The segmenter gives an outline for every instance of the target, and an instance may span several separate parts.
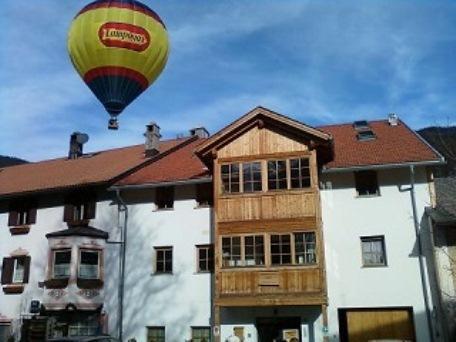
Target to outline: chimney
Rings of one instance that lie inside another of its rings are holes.
[[[197,136],[200,138],[209,138],[210,135],[208,131],[203,127],[198,127],[190,129],[190,135],[193,136]]]
[[[160,127],[154,122],[152,122],[147,125],[146,126],[146,131],[144,135],[146,139],[145,142],[145,156],[147,157],[151,157],[159,153],[159,147],[161,135],[160,134]]]
[[[398,115],[394,113],[390,113],[389,115],[388,113],[388,122],[390,126],[397,126],[399,123],[399,119]]]
[[[87,134],[79,132],[73,132],[70,137],[70,142],[68,158],[71,159],[76,159],[81,156],[83,155],[83,144],[84,144],[89,140],[89,136]]]

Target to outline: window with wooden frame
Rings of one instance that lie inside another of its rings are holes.
[[[173,249],[170,245],[165,247],[154,247],[155,251],[155,273],[172,273],[173,269]]]
[[[365,170],[367,171],[361,171],[355,172],[355,183],[357,195],[360,197],[364,197],[379,196],[380,194],[377,177],[377,171]]]
[[[196,187],[196,200],[198,204],[198,207],[205,207],[212,206],[213,204],[213,189],[212,182],[208,183],[197,184]]]
[[[287,160],[271,160],[267,162],[268,172],[268,189],[271,190],[288,189],[287,174]]]
[[[291,234],[273,234],[270,236],[271,248],[271,265],[285,265],[292,264],[292,259],[291,238]]]
[[[290,186],[292,189],[305,188],[309,188],[311,185],[310,167],[309,162],[309,158],[299,158],[295,159],[289,159],[290,167]]]
[[[161,326],[157,326],[153,327],[147,327],[147,342],[165,342],[165,327]]]
[[[234,163],[232,164],[227,164],[221,165],[221,172],[222,192],[225,193],[240,193],[240,163]]]
[[[2,271],[1,281],[2,285],[17,284],[24,284],[28,283],[30,270],[30,264],[31,260],[30,256],[15,256],[3,258]]]
[[[226,236],[222,237],[222,267],[234,267],[257,266],[262,266],[265,264],[264,245],[264,235],[246,235],[244,236]]]
[[[372,236],[368,237],[361,237],[362,261],[364,267],[370,267],[387,266],[385,247],[384,236]]]
[[[156,199],[155,203],[158,210],[167,209],[173,209],[174,203],[174,187],[172,186],[168,186],[166,187],[158,187],[156,190]]]
[[[9,211],[8,226],[12,227],[19,226],[31,225],[36,223],[37,207],[32,203],[22,203],[16,204],[11,206]]]
[[[261,162],[250,162],[248,163],[242,163],[243,175],[243,193],[262,191],[262,177]]]
[[[197,253],[197,272],[202,273],[212,272],[214,269],[214,250],[213,245],[198,245],[197,247],[196,245]]]
[[[316,264],[317,260],[316,253],[316,236],[315,232],[301,232],[297,233],[294,233],[295,262],[293,263],[300,265]]]
[[[211,340],[211,328],[209,327],[191,327],[192,331],[191,340],[193,342],[210,342]]]
[[[78,278],[83,279],[100,279],[101,251],[97,250],[81,249],[80,248],[79,253],[78,277]]]
[[[63,249],[59,250],[52,250],[52,279],[65,279],[70,277],[71,255],[71,249]]]
[[[68,223],[69,225],[80,224],[84,221],[90,220],[95,218],[96,210],[96,201],[93,199],[77,199],[71,200],[70,198],[65,205],[64,210],[64,222]]]

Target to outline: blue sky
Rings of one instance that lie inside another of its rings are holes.
[[[0,22],[2,41],[0,52],[0,154],[17,156],[32,161],[61,156],[67,154],[69,135],[74,131],[87,132],[91,137],[85,148],[90,151],[141,143],[146,122],[155,121],[160,125],[165,139],[187,132],[189,128],[203,125],[213,133],[257,105],[262,105],[311,125],[350,122],[357,119],[382,119],[393,111],[414,128],[438,124],[456,124],[456,2],[392,1],[352,1],[234,0],[229,1],[197,0],[142,0],[159,13],[167,26],[171,43],[171,51],[168,64],[160,78],[121,114],[119,132],[106,130],[107,114],[73,69],[66,52],[66,35],[73,16],[87,1],[38,0],[28,1],[3,1]]]

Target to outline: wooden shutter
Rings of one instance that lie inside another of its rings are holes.
[[[3,259],[2,271],[1,282],[3,284],[11,284],[14,270],[14,258],[8,257],[7,257]]]
[[[66,204],[64,208],[64,214],[63,221],[66,222],[73,222],[74,218],[74,206],[71,204]]]
[[[26,223],[31,224],[35,224],[36,222],[37,209],[36,207],[32,207],[28,209],[28,219],[27,217],[28,222]]]
[[[15,226],[17,225],[18,217],[18,212],[15,210],[10,210],[9,214],[8,225],[9,226]]]
[[[31,258],[30,256],[26,256],[25,258],[24,271],[23,284],[28,283],[29,279],[30,270]]]
[[[84,219],[93,219],[95,218],[96,208],[96,201],[94,200],[92,201],[90,201],[85,204]]]

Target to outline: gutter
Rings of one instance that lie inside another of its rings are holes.
[[[128,190],[139,189],[147,189],[160,187],[167,186],[175,186],[186,185],[201,184],[208,183],[212,182],[212,176],[192,179],[165,182],[149,183],[140,184],[122,185],[115,185],[108,188],[108,191]]]
[[[355,166],[336,168],[322,168],[322,173],[328,174],[331,173],[337,173],[354,171],[369,170],[378,170],[385,169],[400,168],[426,166],[433,166],[442,165],[446,163],[445,159],[442,157],[441,159],[437,160],[424,161],[416,162],[394,163],[386,164],[380,164],[359,166]]]

